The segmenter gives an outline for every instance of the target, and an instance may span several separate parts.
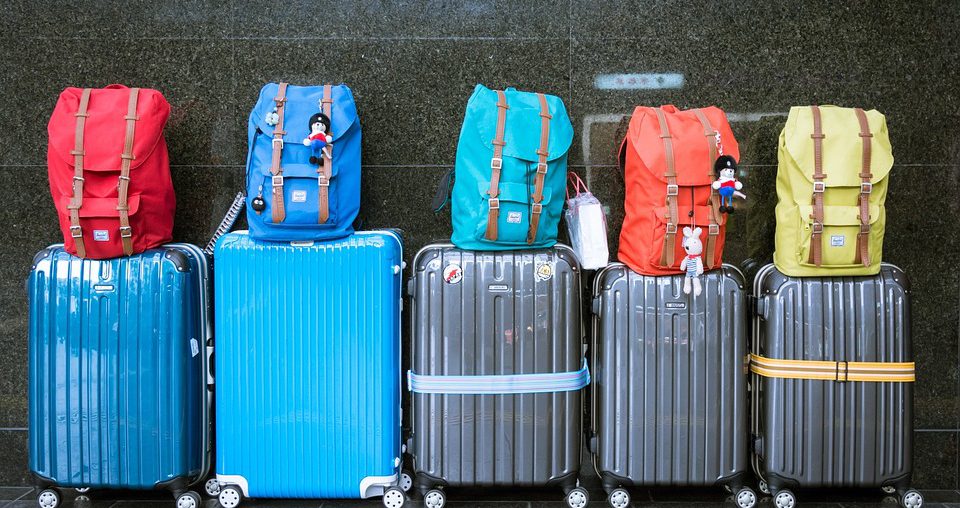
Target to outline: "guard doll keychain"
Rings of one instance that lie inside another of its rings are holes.
[[[329,133],[330,129],[330,118],[322,112],[318,112],[310,117],[309,122],[310,134],[303,141],[304,146],[311,147],[312,154],[309,160],[310,164],[319,165],[321,161],[321,156],[325,156],[327,159],[331,159],[328,144],[332,142],[332,138]]]
[[[712,188],[717,191],[720,197],[720,202],[719,211],[722,213],[732,213],[736,210],[733,206],[733,197],[735,196],[746,200],[746,195],[740,191],[743,187],[743,183],[736,179],[737,167],[737,162],[731,155],[721,155],[715,162],[714,169],[720,176],[712,184]]]

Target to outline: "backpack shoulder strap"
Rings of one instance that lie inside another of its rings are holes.
[[[497,90],[498,101],[497,105],[498,111],[496,135],[493,141],[494,153],[491,162],[491,172],[490,187],[488,191],[489,198],[488,203],[489,208],[488,213],[487,228],[485,234],[485,240],[496,241],[498,237],[499,203],[499,181],[502,168],[502,154],[505,143],[504,138],[506,112],[509,108],[504,91]]]
[[[860,230],[857,237],[857,260],[865,267],[870,266],[869,244],[870,224],[869,201],[872,190],[872,175],[871,171],[872,153],[872,136],[868,120],[864,111],[858,107],[854,109],[860,125],[860,136],[862,143],[862,165],[860,175],[861,181],[859,198],[860,218]]]
[[[321,163],[317,170],[318,176],[318,223],[322,224],[326,223],[329,217],[329,190],[330,180],[332,173],[332,157],[333,145],[331,143],[326,145],[327,150],[321,153]],[[332,137],[332,110],[331,85],[326,83],[323,87],[323,98],[321,99],[322,111],[330,120],[331,128],[329,133]]]
[[[824,180],[826,176],[823,172],[822,161],[822,147],[824,136],[822,129],[822,124],[819,106],[811,106],[813,121],[813,132],[811,136],[814,146],[814,154],[813,195],[812,199],[813,209],[812,218],[813,222],[810,243],[810,251],[809,262],[819,267],[822,262],[822,237],[824,225],[824,199],[825,185]]]
[[[532,244],[536,239],[540,216],[542,211],[543,188],[548,166],[550,121],[553,118],[549,111],[549,107],[545,95],[541,93],[537,93],[541,109],[540,113],[541,121],[541,132],[540,145],[537,151],[538,160],[535,179],[534,190],[532,197],[532,210],[527,238],[527,243]]]
[[[120,226],[119,231],[124,254],[129,257],[133,253],[132,231],[129,220],[129,208],[128,197],[131,165],[134,158],[133,150],[136,121],[138,120],[137,109],[140,88],[131,88],[129,98],[127,114],[124,118],[126,123],[124,150],[121,156],[121,168],[118,189],[118,206]]]
[[[74,175],[72,179],[72,196],[68,208],[70,219],[70,233],[76,244],[77,256],[85,258],[85,249],[80,222],[79,211],[82,205],[84,177],[84,136],[85,120],[89,116],[87,112],[91,93],[91,88],[84,88],[82,93],[77,113],[75,113],[76,120],[75,137],[75,148],[70,152],[74,157]]]
[[[719,205],[719,195],[712,185],[710,187],[710,209],[708,231],[705,256],[707,268],[712,269],[715,265],[715,258],[717,239],[719,235],[719,222],[720,218]],[[694,109],[695,113],[704,128],[704,135],[707,139],[709,150],[708,172],[711,178],[711,183],[717,176],[714,171],[714,163],[718,156],[717,137],[718,133],[712,126],[709,120],[701,109]]]
[[[284,116],[286,99],[285,94],[288,84],[284,82],[279,83],[278,93],[274,100],[276,104],[278,119],[273,131],[271,169],[272,179],[272,195],[273,199],[272,208],[272,219],[274,223],[280,223],[284,221],[285,217],[285,213],[283,193],[283,187],[284,183],[283,179],[281,163],[281,158],[283,146],[283,137],[286,133],[284,130]]]
[[[673,145],[666,118],[661,108],[656,108],[656,113],[660,128],[660,136],[663,141],[667,168],[665,174],[667,181],[666,203],[669,213],[660,261],[661,266],[673,266],[675,258],[675,243],[678,221],[678,209],[677,196],[679,192],[676,176]]]

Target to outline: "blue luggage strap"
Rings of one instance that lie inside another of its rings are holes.
[[[549,373],[502,375],[420,375],[408,370],[408,390],[416,393],[474,395],[500,395],[563,392],[580,390],[591,382],[586,359],[583,359],[582,368],[576,371]]]

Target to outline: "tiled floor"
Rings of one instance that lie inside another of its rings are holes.
[[[447,504],[448,508],[565,508],[556,490],[521,490],[497,491],[487,488],[485,491],[449,490]],[[84,495],[70,493],[64,494],[62,508],[132,508],[136,507],[173,508],[175,504],[169,495],[155,492],[91,492]],[[737,506],[730,500],[724,500],[723,495],[715,489],[693,490],[633,490],[633,508],[680,507],[711,508]],[[873,507],[894,508],[900,505],[894,500],[870,491],[845,490],[841,492],[826,491],[800,492],[799,508],[869,508]],[[354,501],[320,500],[266,500],[254,502],[247,500],[240,507],[315,508],[378,508],[382,506],[379,500]],[[33,508],[37,506],[35,489],[24,487],[0,487],[0,508]],[[960,508],[960,491],[946,490],[924,491],[924,508]],[[591,491],[591,502],[588,508],[607,508],[601,491]],[[769,498],[763,498],[757,507],[772,508],[773,504]],[[206,499],[203,508],[219,508],[216,500]],[[423,506],[419,502],[408,506]]]

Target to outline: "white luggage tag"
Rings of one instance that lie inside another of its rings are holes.
[[[565,218],[572,247],[583,269],[593,270],[605,267],[608,263],[609,257],[606,220],[602,204],[589,190],[586,185],[579,176],[571,172],[568,176],[574,190],[573,197],[568,191],[567,198],[567,208],[565,212]]]

